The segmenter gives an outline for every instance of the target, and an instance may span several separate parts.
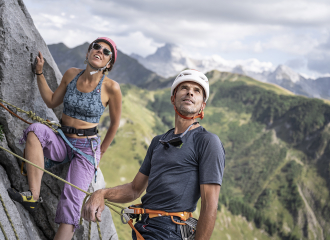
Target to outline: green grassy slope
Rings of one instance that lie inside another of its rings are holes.
[[[262,83],[241,75],[214,71],[208,73],[211,92],[204,118],[201,123],[206,129],[217,134],[223,143],[226,150],[226,169],[219,201],[221,207],[212,239],[330,239],[330,206],[329,201],[330,177],[330,143],[330,106],[319,100],[296,96],[286,90],[271,84]],[[174,111],[169,99],[170,94],[169,89],[154,91],[143,90],[130,85],[122,85],[123,99],[123,110],[121,124],[114,142],[105,154],[100,165],[108,188],[131,181],[137,172],[152,137],[173,127]],[[114,219],[120,239],[130,239],[129,227],[119,224],[120,220],[114,213]],[[105,113],[102,117],[103,135],[109,123],[109,114]]]

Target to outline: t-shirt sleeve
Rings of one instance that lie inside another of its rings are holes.
[[[209,133],[204,135],[199,142],[200,147],[197,149],[200,149],[199,154],[199,178],[200,184],[217,184],[222,185],[222,182],[225,165],[225,151],[221,142],[217,135]]]
[[[159,140],[160,139],[158,135],[157,137],[154,137],[147,151],[147,153],[141,166],[139,170],[139,172],[147,176],[149,176],[150,172],[151,164],[152,154],[155,147],[156,147]]]

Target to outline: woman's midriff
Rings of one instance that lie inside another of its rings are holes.
[[[77,119],[71,117],[63,113],[62,114],[62,125],[67,126],[73,127],[77,129],[87,129],[96,127],[99,124],[97,123],[91,123],[87,122]],[[86,138],[86,136],[78,136],[75,134],[64,134],[67,136],[71,138]],[[91,137],[95,137],[96,135],[92,136],[88,136]]]

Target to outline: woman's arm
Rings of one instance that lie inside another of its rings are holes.
[[[110,86],[106,84],[107,91],[109,95],[109,99],[108,103],[110,116],[110,126],[103,141],[101,145],[101,158],[106,150],[113,140],[117,130],[119,126],[121,116],[122,96],[119,84],[117,82],[113,81],[111,85],[112,86]]]
[[[75,69],[69,69],[63,76],[62,80],[58,88],[57,88],[54,93],[49,87],[45,78],[43,74],[39,75],[37,75],[37,82],[39,90],[40,93],[42,98],[46,104],[48,108],[54,108],[60,105],[63,101],[66,90],[67,82],[67,80],[71,78]],[[37,61],[36,68],[36,74],[40,74],[43,70],[44,60],[42,55],[40,51],[38,56],[36,57]]]

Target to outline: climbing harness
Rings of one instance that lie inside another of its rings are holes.
[[[192,213],[188,212],[168,212],[157,210],[153,210],[141,208],[136,205],[132,205],[127,208],[125,208],[117,204],[110,202],[105,198],[103,203],[113,211],[121,216],[121,219],[124,224],[128,224],[135,232],[138,240],[145,240],[142,236],[133,225],[133,219],[138,219],[141,214],[149,214],[149,218],[164,216],[171,216],[172,221],[176,224],[179,224],[182,237],[183,240],[193,240],[196,232],[197,220],[192,217]],[[25,113],[31,118],[50,127],[53,131],[60,134],[61,136],[72,149],[83,156],[91,162],[96,169],[95,174],[95,180],[96,182],[97,171],[96,160],[92,161],[96,158],[96,152],[93,146],[92,140],[96,140],[91,138],[91,145],[94,157],[84,153],[79,149],[75,148],[68,140],[65,136],[62,130],[58,128],[56,129],[49,125],[61,126],[58,124],[53,122],[47,121],[37,116],[31,111],[27,112],[23,110],[0,99],[0,101],[5,103],[17,109],[17,111]],[[44,169],[24,158],[12,152],[1,146],[0,145],[0,149],[1,149],[9,153],[27,163],[39,169],[61,181],[75,188],[80,191],[84,192],[86,195],[83,201],[82,207],[84,206],[87,200],[92,194],[87,192],[82,189],[63,179],[45,169]],[[98,227],[99,238],[102,240],[101,232],[98,220],[96,217],[97,229]],[[6,210],[5,210],[14,230],[17,240],[18,240],[18,237],[8,214]],[[89,240],[91,237],[91,221],[89,224]],[[173,217],[179,217],[181,221],[179,222],[175,221]],[[199,122],[195,122],[191,124],[185,132],[187,132],[193,124],[197,124]],[[80,217],[79,225],[83,224],[82,223],[82,217]],[[114,207],[120,208],[121,212],[117,211]],[[4,207],[4,204],[0,194],[1,201]],[[7,111],[8,109],[1,104],[0,106],[3,106]],[[13,112],[9,110],[10,114]],[[2,226],[0,226],[3,232]]]
[[[78,136],[92,136],[97,134],[98,132],[98,131],[97,127],[86,129],[75,129],[77,128],[61,125],[61,127],[58,127],[64,132],[62,133],[69,134],[76,134]]]
[[[132,205],[122,210],[122,214],[121,219],[124,224],[132,222],[132,219],[136,219],[137,222],[141,214],[148,214],[149,216],[147,217],[152,218],[164,216],[170,216],[173,223],[180,225],[180,229],[182,238],[184,240],[193,240],[195,237],[196,230],[197,224],[197,219],[193,218],[191,212],[167,212],[159,210],[155,210],[147,209],[139,207],[137,206],[141,206],[141,204],[139,205]],[[141,234],[134,228],[132,227],[138,237]],[[174,217],[178,217],[181,221],[179,222],[174,219]],[[138,240],[143,239],[145,239],[141,236],[143,238],[138,238]]]

